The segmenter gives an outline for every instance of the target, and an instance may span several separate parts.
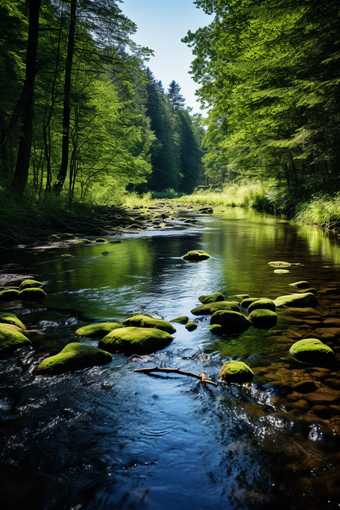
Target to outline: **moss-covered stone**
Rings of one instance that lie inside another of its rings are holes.
[[[205,304],[195,308],[190,312],[194,315],[211,315],[218,310],[222,310],[239,311],[239,308],[238,303],[230,301],[220,301],[218,302]]]
[[[224,363],[221,369],[220,376],[221,379],[229,383],[239,383],[241,384],[246,382],[250,382],[253,378],[254,374],[250,368],[246,363],[239,361],[231,360],[225,363]]]
[[[36,369],[36,373],[40,375],[56,375],[68,372],[109,363],[112,359],[112,355],[105,351],[89,346],[74,342],[67,345],[59,354],[46,358],[40,363]]]
[[[99,238],[95,239],[95,242],[98,243],[106,243],[107,241],[107,239],[103,238]]]
[[[198,298],[199,301],[203,304],[207,304],[216,302],[225,301],[225,299],[223,295],[220,292],[216,292],[216,293],[209,295],[203,295]]]
[[[151,318],[152,317],[146,314],[138,314],[124,320],[123,322],[123,326],[135,326],[139,327],[143,319],[147,318]]]
[[[266,309],[255,309],[249,314],[249,319],[254,327],[261,329],[269,329],[273,327],[277,324],[277,315],[274,311]]]
[[[272,267],[280,269],[290,267],[291,265],[292,264],[287,262],[281,261],[274,261],[267,263]]]
[[[273,272],[276,274],[286,274],[290,273],[290,271],[286,269],[275,269]]]
[[[248,307],[248,312],[250,313],[254,310],[260,309],[264,309],[268,310],[275,311],[276,307],[274,301],[271,300],[266,298],[261,298],[251,303]]]
[[[145,328],[156,328],[167,332],[171,334],[176,332],[175,327],[169,322],[159,319],[150,317],[146,315],[141,314],[130,318],[123,321],[123,326],[135,326]]]
[[[18,297],[20,298],[19,299],[32,302],[39,301],[45,297],[46,297],[46,292],[41,288],[27,288],[19,292]]]
[[[81,336],[97,338],[101,338],[108,334],[109,332],[122,326],[122,324],[117,322],[108,322],[104,323],[97,323],[88,325],[77,329],[75,332],[76,335]]]
[[[292,294],[281,296],[274,300],[276,307],[281,307],[285,306],[292,307],[301,308],[314,305],[318,302],[316,298],[313,293],[296,293]]]
[[[299,281],[297,282],[296,282],[289,284],[291,286],[298,289],[307,289],[311,286],[310,285],[307,281]]]
[[[312,338],[307,339],[299,340],[292,345],[289,351],[297,360],[304,363],[315,364],[326,364],[331,363],[335,360],[335,356],[333,350],[328,346],[324,344],[318,339]]]
[[[0,323],[0,356],[8,354],[14,351],[19,348],[31,345],[31,341],[26,337],[18,326],[11,324]]]
[[[223,332],[223,327],[219,324],[214,324],[209,326],[209,330],[212,331],[210,332],[216,335],[223,335],[224,331]]]
[[[42,286],[42,283],[38,281],[31,279],[26,279],[22,281],[19,288],[19,291],[21,291],[27,288],[38,288]]]
[[[185,327],[188,331],[193,331],[197,328],[197,324],[192,321],[188,321]]]
[[[228,334],[237,333],[241,333],[248,329],[251,324],[247,317],[240,313],[235,311],[219,310],[214,312],[210,319],[211,325],[218,324],[222,326],[223,332]]]
[[[137,354],[145,354],[150,353],[165,347],[172,341],[173,337],[168,332],[154,328],[132,327],[124,327],[112,331],[99,342],[99,347],[110,352],[122,352],[128,354],[136,353]]]
[[[261,298],[253,298],[249,297],[244,299],[243,299],[240,305],[242,308],[247,309],[250,305],[251,304],[256,301],[260,299]]]
[[[23,330],[27,328],[25,326],[23,323],[15,314],[7,312],[1,312],[0,315],[0,323],[5,323],[14,325],[18,327]]]
[[[92,244],[94,243],[90,240],[86,239],[81,239],[77,241],[76,244],[82,244],[89,245],[87,244]]]
[[[15,289],[7,289],[0,292],[0,301],[13,301],[19,299],[19,290]]]
[[[187,316],[181,316],[171,320],[170,322],[176,322],[174,323],[185,324],[183,325],[187,324],[187,323],[189,319]]]
[[[188,261],[191,262],[196,262],[208,259],[210,256],[205,252],[201,250],[192,250],[194,251],[190,251],[182,257],[183,259]]]

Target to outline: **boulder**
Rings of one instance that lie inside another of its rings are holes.
[[[141,323],[143,319],[147,318],[151,318],[151,316],[146,314],[138,314],[124,320],[123,322],[123,326],[140,326]]]
[[[173,337],[168,332],[154,328],[132,327],[124,327],[112,331],[99,342],[99,348],[107,350],[110,352],[122,352],[128,354],[147,354],[163,348],[167,346],[172,341]]]
[[[310,285],[307,281],[297,281],[299,282],[295,282],[288,285],[291,286],[297,289],[307,289],[311,286]]]
[[[219,324],[223,329],[223,333],[242,333],[250,327],[251,323],[244,315],[238,312],[234,311],[223,310],[219,310],[214,312],[210,320],[210,325]]]
[[[42,286],[42,283],[38,281],[31,279],[26,279],[22,281],[19,288],[19,291],[21,291],[27,288],[38,288]]]
[[[246,363],[240,361],[232,360],[223,364],[220,374],[220,378],[228,383],[242,383],[249,382],[254,378],[254,374],[250,368]]]
[[[254,298],[248,297],[244,299],[243,299],[240,305],[242,308],[247,309],[253,302],[257,301],[262,298]]]
[[[335,356],[333,350],[319,340],[314,338],[309,338],[307,339],[299,340],[292,345],[289,351],[295,359],[299,361],[304,363],[315,364],[320,364],[322,365],[334,362],[335,360]]]
[[[255,309],[250,313],[249,317],[248,317],[251,323],[255,328],[264,329],[269,329],[277,325],[277,314],[271,310],[265,309]]]
[[[19,291],[18,298],[22,300],[34,302],[42,299],[47,295],[45,291],[41,288],[35,287],[37,288],[32,287],[34,288],[27,288],[21,291]]]
[[[203,295],[198,298],[199,301],[203,304],[207,304],[221,301],[225,301],[225,299],[223,295],[219,292],[216,292],[216,293],[209,295]]]
[[[14,325],[18,327],[23,330],[26,329],[24,324],[18,318],[15,314],[7,312],[4,312],[0,313],[0,323],[5,323]]]
[[[272,267],[280,269],[290,267],[291,265],[292,264],[287,262],[281,261],[274,261],[267,263]]]
[[[79,336],[92,337],[97,337],[101,338],[107,335],[111,331],[120,327],[122,327],[122,323],[112,322],[107,322],[103,323],[98,323],[92,324],[79,328],[74,333]]]
[[[35,372],[39,375],[57,375],[67,372],[79,370],[90,367],[106,364],[112,360],[112,355],[105,351],[89,346],[74,342],[65,346],[59,354],[45,358],[37,367]]]
[[[201,250],[192,250],[194,251],[190,251],[181,258],[190,262],[196,262],[208,259],[210,258],[210,255],[209,255],[205,252]]]
[[[250,314],[253,310],[262,309],[270,310],[274,312],[275,312],[276,307],[274,301],[271,300],[266,298],[261,298],[251,303],[248,307],[248,311]]]
[[[149,316],[140,314],[130,318],[123,321],[123,326],[135,326],[143,328],[156,328],[167,332],[171,334],[177,332],[174,326],[168,322],[163,320],[150,317]]]
[[[210,326],[209,329],[211,332],[212,333],[216,335],[223,335],[224,333],[223,327],[219,324],[214,324]]]
[[[187,323],[189,319],[187,316],[181,316],[171,320],[170,322],[173,322],[183,324],[187,324]]]
[[[220,301],[218,302],[210,303],[202,305],[191,310],[192,315],[211,315],[218,310],[240,311],[239,310],[239,308],[238,303],[229,301]]]
[[[13,301],[19,299],[19,290],[15,289],[5,289],[7,290],[0,291],[0,300],[5,301]]]
[[[281,307],[286,306],[291,307],[302,308],[314,305],[318,303],[317,299],[313,293],[296,293],[292,294],[281,296],[274,300],[276,307]]]
[[[188,321],[185,327],[188,331],[193,331],[198,327],[197,324],[192,321]]]
[[[31,345],[31,341],[26,337],[19,327],[11,324],[0,323],[0,356],[5,355],[11,353],[17,349],[23,347]]]

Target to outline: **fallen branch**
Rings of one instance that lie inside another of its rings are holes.
[[[148,374],[155,372],[175,373],[188,376],[194,377],[198,379],[203,383],[205,383],[210,384],[214,386],[218,386],[218,384],[214,382],[207,379],[206,378],[205,374],[202,372],[198,375],[191,372],[183,371],[178,367],[179,368],[168,368],[154,367],[150,367],[152,368],[147,368],[135,369],[134,372],[140,372]]]

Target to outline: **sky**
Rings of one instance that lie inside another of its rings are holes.
[[[211,17],[205,14],[201,9],[197,9],[192,0],[124,0],[120,7],[125,15],[129,17],[138,27],[137,32],[132,38],[137,44],[148,47],[154,51],[154,56],[146,64],[152,71],[155,78],[162,83],[166,92],[171,81],[175,80],[181,87],[181,94],[186,100],[186,106],[193,107],[193,113],[204,113],[201,109],[194,92],[198,87],[189,73],[191,62],[193,58],[190,47],[180,41],[190,29],[193,33],[200,27],[205,26],[211,22]]]

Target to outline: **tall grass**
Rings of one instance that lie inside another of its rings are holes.
[[[319,224],[335,222],[340,220],[340,193],[339,193],[333,197],[326,195],[315,197],[309,202],[302,203],[297,207],[298,211],[294,220],[308,224]]]

